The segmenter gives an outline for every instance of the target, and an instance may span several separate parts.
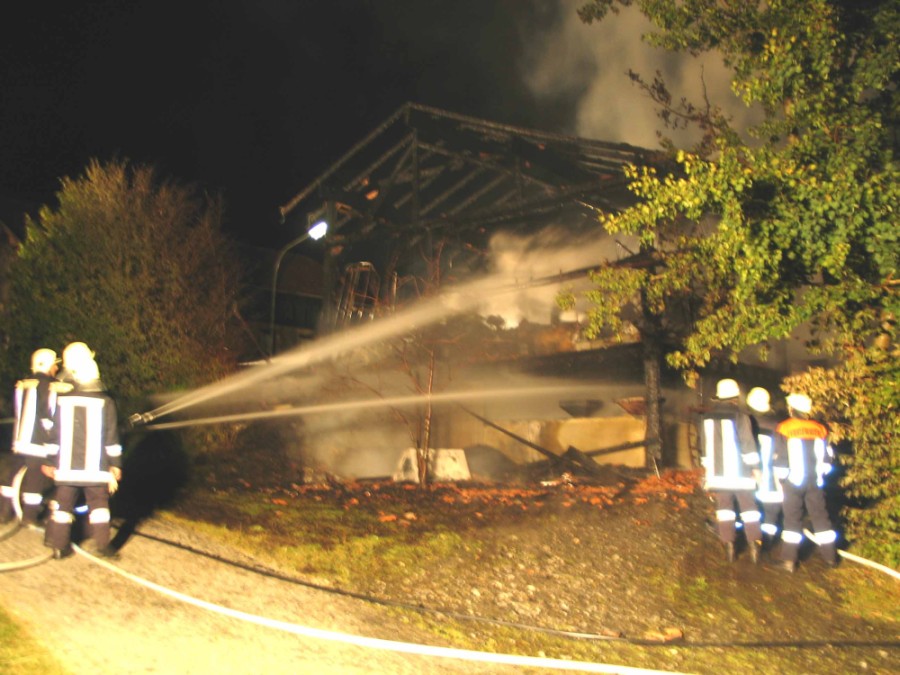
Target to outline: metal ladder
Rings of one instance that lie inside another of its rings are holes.
[[[368,262],[355,262],[347,265],[342,275],[340,287],[340,295],[335,320],[335,327],[345,327],[351,324],[374,319],[378,302],[380,286],[380,278],[373,264]]]

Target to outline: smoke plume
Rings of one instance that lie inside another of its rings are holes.
[[[629,68],[651,81],[657,70],[661,72],[675,101],[683,97],[697,106],[703,103],[704,88],[712,104],[719,106],[731,116],[736,128],[746,128],[754,118],[753,113],[730,91],[731,72],[716,53],[695,58],[651,47],[640,36],[650,31],[652,25],[634,8],[623,9],[619,15],[609,15],[604,21],[590,25],[582,24],[575,11],[585,0],[559,0],[562,20],[534,43],[533,49],[528,56],[525,79],[531,90],[539,97],[575,98],[575,134],[582,137],[626,143],[654,149],[659,143],[657,133],[663,126],[650,99],[627,75]],[[689,145],[697,133],[662,131],[680,145]]]

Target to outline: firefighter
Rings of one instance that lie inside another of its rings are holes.
[[[85,342],[70,342],[64,349],[62,355],[62,370],[59,374],[58,379],[63,382],[74,383],[72,374],[66,364],[77,364],[89,359],[95,359],[95,352],[90,349]]]
[[[118,434],[116,405],[102,384],[97,365],[89,352],[64,354],[63,366],[73,380],[73,389],[58,396],[53,434],[45,466],[46,472],[53,477],[56,485],[56,506],[46,530],[45,543],[52,548],[54,558],[61,559],[71,554],[71,528],[75,519],[74,510],[78,498],[83,495],[88,507],[88,532],[99,555],[113,558],[117,554],[110,547],[110,522],[109,495],[114,493],[121,478],[121,447]]]
[[[753,432],[750,416],[739,408],[740,387],[734,379],[721,379],[717,384],[714,405],[702,415],[699,429],[703,453],[702,464],[705,469],[705,488],[716,502],[716,516],[718,537],[725,544],[727,561],[734,562],[736,555],[737,517],[735,503],[739,508],[750,555],[753,562],[758,563],[762,537],[760,526],[760,515],[754,500],[756,484],[752,471],[759,467],[759,457]]]
[[[825,478],[833,469],[833,450],[828,442],[828,431],[825,425],[810,418],[812,406],[811,399],[804,394],[792,393],[786,399],[789,416],[776,427],[773,463],[784,492],[781,568],[792,573],[797,567],[799,548],[803,538],[802,530],[804,515],[808,515],[813,527],[815,541],[827,566],[834,567],[838,565],[837,544],[837,534],[827,510],[824,489]]]
[[[775,476],[773,464],[774,442],[774,429],[778,421],[772,413],[770,394],[765,388],[755,387],[748,392],[747,405],[753,411],[752,419],[760,456],[759,468],[754,472],[757,484],[756,498],[762,507],[762,521],[760,526],[763,536],[763,547],[766,551],[771,549],[779,534],[779,522],[782,512],[783,493],[779,481]]]
[[[31,355],[31,366],[32,376],[18,381],[15,386],[14,396],[13,459],[7,481],[0,488],[0,522],[10,521],[18,511],[15,500],[21,496],[21,513],[23,524],[37,525],[43,505],[44,493],[53,485],[41,470],[46,451],[45,443],[50,439],[57,394],[55,376],[58,366],[57,353],[50,349],[40,348]],[[24,469],[18,493],[14,486],[15,477]]]

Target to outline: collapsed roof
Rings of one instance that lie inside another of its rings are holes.
[[[547,223],[550,218],[575,215],[596,225],[597,212],[615,211],[631,201],[622,169],[625,164],[646,164],[652,156],[651,151],[631,146],[527,129],[471,117],[413,103],[406,103],[280,208],[283,221],[299,232],[328,211],[331,238],[345,244],[401,239],[406,243],[423,234],[460,237],[505,227],[520,228]]]

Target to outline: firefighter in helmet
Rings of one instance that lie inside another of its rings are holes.
[[[75,519],[74,510],[78,498],[83,495],[88,507],[89,534],[99,555],[111,557],[117,554],[110,547],[110,522],[109,495],[114,493],[121,478],[121,462],[122,448],[119,440],[116,406],[100,380],[99,370],[91,352],[81,348],[64,352],[63,366],[73,381],[73,389],[58,396],[54,429],[45,466],[46,471],[56,482],[55,507],[46,531],[45,543],[53,549],[54,558],[63,558],[71,553],[71,528]]]
[[[763,536],[763,547],[769,551],[779,535],[779,520],[782,512],[783,492],[774,472],[773,462],[774,446],[774,430],[778,420],[773,414],[769,391],[761,387],[755,387],[748,392],[747,403],[752,412],[752,420],[760,456],[759,468],[753,472],[757,481],[756,499],[762,505],[762,522],[760,526]]]
[[[773,462],[784,492],[781,567],[791,573],[796,569],[803,532],[803,516],[808,515],[813,527],[815,542],[827,566],[832,567],[838,565],[837,534],[827,510],[824,489],[825,478],[833,469],[833,450],[828,441],[828,431],[825,425],[811,418],[812,401],[806,394],[792,393],[786,398],[789,416],[775,428],[775,446]]]
[[[63,349],[62,356],[62,369],[59,375],[59,379],[64,382],[74,383],[73,373],[70,369],[79,364],[95,358],[95,352],[89,348],[87,344],[83,342],[78,341],[70,343]]]
[[[726,378],[717,383],[714,404],[702,414],[699,429],[703,454],[702,463],[705,470],[705,487],[716,502],[717,532],[726,549],[726,555],[729,562],[733,562],[736,556],[737,516],[734,505],[738,507],[752,562],[757,563],[761,544],[760,515],[754,499],[756,484],[752,471],[759,467],[759,456],[750,416],[739,407],[740,387],[734,379]]]
[[[51,483],[41,470],[46,451],[45,445],[52,430],[57,393],[54,385],[58,384],[55,377],[58,361],[56,353],[52,349],[40,348],[33,353],[31,359],[31,376],[19,380],[15,386],[14,396],[13,459],[11,469],[4,483],[0,488],[0,521],[6,522],[20,513],[24,524],[36,525],[42,509],[44,493],[50,488]],[[21,497],[21,512],[16,502]]]

